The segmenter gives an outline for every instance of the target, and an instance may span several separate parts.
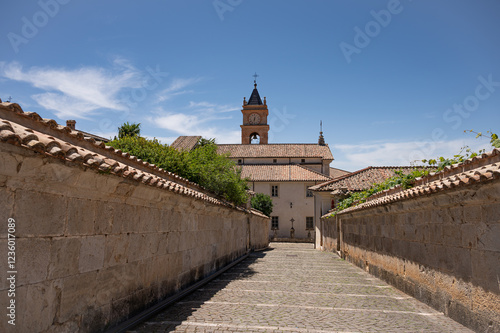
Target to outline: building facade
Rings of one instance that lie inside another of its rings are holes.
[[[231,159],[242,168],[242,177],[249,178],[249,186],[251,191],[269,195],[273,201],[273,211],[271,215],[272,222],[269,231],[270,239],[309,241],[313,242],[315,238],[314,211],[314,197],[309,187],[331,180],[330,173],[330,164],[333,160],[332,154],[321,133],[317,143],[313,144],[296,143],[290,144],[269,144],[268,139],[269,128],[268,119],[269,113],[266,98],[262,100],[257,89],[257,83],[254,81],[254,88],[248,101],[244,97],[242,107],[241,144],[218,144],[218,152],[222,154],[228,154]],[[183,136],[175,140],[170,146],[180,150],[193,149],[198,141],[199,137],[189,136]],[[332,169],[336,172],[343,172],[342,170]]]
[[[330,164],[333,160],[332,154],[321,133],[317,144],[269,144],[268,139],[269,125],[267,121],[269,113],[266,98],[262,101],[258,92],[256,82],[254,82],[254,88],[248,101],[244,97],[242,109],[241,144],[218,144],[218,152],[228,154],[242,169],[242,177],[249,178],[249,186],[252,191],[269,195],[273,201],[273,209],[269,234],[271,239],[313,241],[315,237],[314,218],[314,196],[308,187],[330,180]]]

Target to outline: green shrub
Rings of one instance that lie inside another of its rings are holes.
[[[273,207],[273,203],[271,197],[268,195],[260,193],[257,193],[251,200],[251,207],[260,211],[266,215],[266,216],[270,217]]]
[[[156,139],[151,140],[136,136],[126,136],[109,142],[108,145],[121,150],[135,156],[140,159],[183,177],[204,187],[208,190],[237,205],[242,205],[247,201],[248,197],[246,191],[248,188],[247,179],[241,179],[241,170],[237,167],[235,163],[226,156],[217,154],[217,147],[213,140],[201,140],[195,149],[189,152],[183,151],[179,151],[167,145],[162,144]]]

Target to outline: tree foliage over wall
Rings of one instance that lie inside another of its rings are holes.
[[[271,197],[268,195],[260,193],[257,193],[251,200],[251,207],[260,211],[267,216],[270,217],[271,214],[273,209],[273,203]]]
[[[241,170],[227,156],[218,154],[216,145],[214,140],[200,140],[196,148],[191,151],[179,151],[167,145],[162,144],[156,139],[151,140],[136,136],[124,136],[106,143],[116,149],[119,149],[166,170],[176,174],[200,185],[223,198],[237,205],[241,205],[247,202],[248,196],[246,190],[248,189],[247,180],[241,178]]]

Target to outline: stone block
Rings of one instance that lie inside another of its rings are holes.
[[[462,242],[461,231],[462,231],[461,226],[462,225],[452,224],[446,224],[448,225],[443,225],[442,229],[443,231],[443,243],[445,246],[452,247],[460,247]]]
[[[73,198],[69,198],[68,201],[67,229],[66,232],[67,235],[90,235],[94,233],[95,213],[95,206],[96,202],[87,199]]]
[[[482,210],[481,206],[465,206],[463,207],[464,211],[464,222],[467,223],[473,224],[474,223],[478,223],[482,221]]]
[[[166,281],[171,280],[174,276],[171,271],[170,268],[170,259],[171,255],[167,254],[163,255],[159,255],[157,258],[156,256],[157,262],[157,270],[158,282]]]
[[[453,272],[454,268],[454,264],[453,257],[450,253],[450,248],[446,246],[440,245],[436,245],[437,267],[439,271],[449,274]]]
[[[113,203],[113,214],[114,214],[113,218],[112,233],[114,234],[118,234],[131,232],[136,229],[139,222],[136,212],[136,207],[131,205],[117,203]]]
[[[31,284],[43,281],[47,279],[47,274],[51,256],[51,243],[50,239],[28,238],[18,238],[16,242],[16,268],[18,272],[18,278],[17,285],[20,286],[26,284]]]
[[[15,217],[17,230],[16,231],[16,236],[62,236],[64,233],[66,218],[66,211],[67,200],[64,196],[38,192],[17,189],[15,197]]]
[[[147,234],[130,234],[129,244],[128,259],[129,262],[133,261],[137,261],[152,257],[158,250],[158,246],[159,238],[156,233],[151,233]]]
[[[158,231],[161,232],[168,232],[172,231],[170,223],[171,223],[171,219],[172,211],[168,207],[164,207],[164,208],[160,210],[160,214],[158,227]]]
[[[485,290],[496,294],[500,294],[500,286],[498,282],[498,278],[500,275],[500,252],[489,251],[471,250],[472,272],[472,282]]]
[[[159,227],[160,212],[154,208],[137,206],[136,210],[137,220],[137,224],[132,229],[133,232],[148,233],[157,232]]]
[[[175,209],[169,214],[170,218],[169,223],[169,231],[181,231],[182,229],[183,223],[183,219],[180,213]]]
[[[129,246],[127,258],[128,263],[139,261],[147,257],[147,253],[150,253],[146,246],[144,242],[145,236],[144,234],[135,233],[129,235]]]
[[[487,224],[500,224],[500,203],[497,202],[497,203],[485,205],[481,206],[482,210],[482,221]]]
[[[67,277],[62,280],[62,289],[59,313],[57,319],[59,323],[62,323],[71,320],[79,321],[83,312],[89,307],[94,307],[96,302],[96,292],[98,288],[96,277],[98,272],[94,271],[84,273]]]
[[[484,250],[500,252],[500,224],[479,224],[477,230],[477,250]]]
[[[138,266],[140,278],[139,276],[140,288],[148,288],[153,285],[155,285],[158,281],[159,268],[158,267],[158,261],[154,258],[148,258],[141,261]]]
[[[112,266],[127,263],[128,257],[129,235],[125,234],[121,234],[115,235],[106,235],[105,242],[104,267]]]
[[[157,255],[159,256],[168,254],[168,233],[164,232],[157,234],[158,240],[158,248]]]
[[[467,282],[471,281],[472,273],[471,250],[464,248],[454,248],[449,250],[449,254],[452,258],[454,267],[453,270],[453,275]]]
[[[81,237],[81,243],[79,259],[79,271],[82,273],[97,270],[102,268],[104,264],[105,242],[105,236],[97,236]]]
[[[456,205],[448,209],[450,219],[451,217],[451,222],[455,224],[460,224],[465,223],[464,218],[464,212],[463,207],[459,205]]]
[[[167,253],[175,253],[179,251],[179,245],[180,241],[181,233],[176,231],[177,232],[169,232],[167,236]]]
[[[408,244],[407,242],[408,248],[408,257],[407,255],[406,259],[419,263],[422,263],[423,260],[425,255],[425,248],[423,243],[415,242],[409,242]]]
[[[438,263],[437,248],[440,245],[428,244],[424,244],[423,250],[424,252],[421,258],[421,259],[420,263],[424,265],[429,267],[436,268],[438,267]]]
[[[48,271],[48,278],[53,279],[76,274],[79,272],[79,260],[81,244],[81,239],[78,237],[64,237],[60,238],[54,238],[51,240],[50,259],[50,263]]]
[[[97,273],[96,282],[97,291],[96,292],[96,305],[100,307],[106,305],[106,304],[111,305],[113,300],[122,298],[127,296],[127,288],[123,281],[124,271],[124,265],[115,265],[117,266],[108,267],[98,271]]]
[[[18,312],[22,317],[20,321],[21,321],[25,332],[36,332],[43,331],[52,326],[59,308],[59,300],[61,296],[61,280],[52,280],[27,286],[26,296],[25,300],[29,300],[26,309],[28,311]]]
[[[108,234],[112,233],[113,227],[114,208],[117,207],[109,202],[103,201],[97,201],[95,205],[95,219],[94,230],[95,234]]]
[[[441,223],[434,223],[429,225],[429,227],[430,243],[435,244],[443,244],[444,239],[443,230],[443,224]]]
[[[469,248],[469,249],[478,247],[477,246],[477,235],[478,225],[476,224],[471,224],[467,223],[469,224],[463,224],[460,226],[461,232],[461,247],[465,248]]]
[[[8,227],[7,222],[9,218],[15,218],[13,214],[14,202],[14,194],[11,190],[4,186],[0,185],[0,205],[1,209],[0,210],[0,238],[7,238]]]

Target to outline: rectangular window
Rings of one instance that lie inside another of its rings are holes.
[[[279,191],[278,185],[272,185],[271,188],[271,197],[278,197],[279,195],[278,189]]]
[[[271,228],[273,230],[278,230],[279,228],[279,217],[277,216],[272,216],[272,218],[271,223],[272,221]]]
[[[313,222],[313,217],[306,217],[306,230],[312,230],[313,228],[314,223]]]
[[[305,159],[301,159],[301,163],[305,163]]]
[[[313,197],[313,191],[312,191],[308,188],[306,188],[306,197]]]
[[[273,159],[273,163],[277,163],[277,159]]]
[[[242,160],[240,159],[238,159],[238,164],[242,164]]]

